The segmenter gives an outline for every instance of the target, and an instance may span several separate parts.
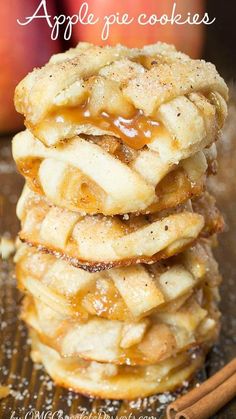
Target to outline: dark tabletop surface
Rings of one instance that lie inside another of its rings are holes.
[[[25,327],[18,318],[21,295],[16,289],[12,260],[1,262],[0,279],[0,385],[10,385],[13,390],[10,396],[0,401],[0,418],[7,419],[12,417],[25,418],[25,414],[32,409],[44,414],[43,418],[49,418],[45,412],[56,412],[62,409],[64,415],[56,414],[55,418],[65,418],[83,412],[92,412],[91,418],[98,418],[98,412],[106,412],[107,416],[102,416],[98,419],[127,417],[132,412],[132,418],[144,417],[149,418],[160,418],[165,416],[165,401],[171,401],[172,395],[156,396],[128,403],[105,400],[105,401],[89,399],[54,386],[44,370],[38,366],[33,366],[29,357],[30,353],[30,348]],[[236,164],[236,96],[233,91],[229,111],[229,117],[224,132],[222,141],[218,144],[219,160],[219,166],[218,175],[210,179],[209,186],[217,198],[218,206],[224,215],[228,230],[219,237],[219,246],[215,251],[223,277],[223,282],[221,288],[222,329],[219,341],[208,356],[205,369],[197,379],[201,380],[206,376],[211,375],[229,361],[236,356],[236,293],[235,289],[236,273],[236,178],[235,174]],[[18,222],[15,215],[15,206],[23,184],[21,177],[17,174],[12,160],[10,148],[10,137],[0,139],[0,233],[14,238],[19,228]],[[217,419],[236,419],[236,401],[234,400],[218,413]],[[32,411],[27,417],[33,418]]]

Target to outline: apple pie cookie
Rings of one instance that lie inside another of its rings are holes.
[[[169,205],[177,205],[186,199],[200,192],[203,186],[203,178],[207,165],[204,149],[209,148],[217,138],[226,116],[227,87],[213,65],[202,60],[193,60],[165,45],[157,44],[141,50],[109,47],[103,48],[87,45],[52,58],[45,67],[33,71],[17,86],[15,98],[16,108],[25,115],[26,125],[31,133],[27,132],[18,134],[13,144],[13,154],[20,170],[30,181],[31,186],[47,196],[53,203],[75,211],[84,211],[91,214],[100,213],[106,215],[158,211]],[[39,144],[36,139],[41,140],[49,149]],[[177,189],[175,197],[173,192]]]
[[[123,217],[119,216],[107,217],[100,215],[90,216],[68,211],[51,205],[48,201],[25,187],[17,206],[17,213],[22,224],[22,228],[19,234],[20,239],[44,252],[53,254],[66,260],[73,265],[93,272],[114,267],[143,263],[152,263],[161,259],[165,259],[182,251],[198,238],[200,234],[205,235],[212,234],[222,229],[221,217],[216,210],[204,207],[204,198],[201,199],[201,204],[195,213],[194,206],[198,204],[189,201],[184,205],[177,207],[173,211],[148,215]],[[209,217],[209,226],[204,217],[204,211],[211,214],[216,212],[216,220]]]
[[[148,316],[155,311],[163,312],[171,310],[176,310],[204,283],[206,287],[215,287],[219,285],[220,279],[217,264],[213,257],[209,243],[205,239],[181,254],[166,261],[150,265],[139,264],[123,268],[113,269],[95,273],[90,273],[72,266],[62,260],[58,259],[51,255],[42,253],[25,245],[20,245],[15,257],[18,285],[21,290],[39,300],[64,317],[71,317],[81,321],[86,321],[91,316],[97,316],[113,320],[125,321],[129,320],[135,322]]]
[[[16,109],[25,116],[26,125],[36,137],[49,146],[79,134],[99,135],[110,134],[118,138],[135,149],[142,149],[145,145],[148,149],[160,152],[173,147],[178,149],[178,145],[190,141],[192,148],[197,143],[206,145],[214,141],[223,123],[226,112],[227,86],[212,64],[201,60],[194,60],[183,54],[177,52],[174,47],[158,43],[141,49],[129,49],[121,46],[104,48],[87,44],[85,48],[78,47],[68,52],[54,56],[43,68],[36,69],[22,80],[16,88],[15,99]]]
[[[26,179],[28,185],[34,192],[44,195],[54,204],[69,210],[91,214],[101,213],[105,215],[123,214],[132,212],[151,213],[174,207],[193,197],[201,194],[204,190],[207,172],[212,170],[216,157],[216,148],[214,143],[210,148],[201,150],[189,150],[178,164],[161,161],[151,153],[144,151],[137,152],[129,147],[125,149],[120,140],[110,136],[88,136],[84,138],[78,136],[50,148],[45,146],[27,130],[16,135],[13,141],[13,156],[19,170]]]
[[[197,347],[200,343],[215,340],[219,328],[218,321],[219,315],[216,305],[218,301],[218,289],[214,287],[207,291],[207,295],[204,295],[204,288],[200,287],[176,310],[172,308],[163,311],[156,311],[150,316],[135,322],[112,320],[94,316],[83,322],[60,314],[37,299],[28,297],[25,299],[22,311],[22,318],[37,334],[42,342],[56,350],[63,357],[79,357],[86,360],[94,360],[100,362],[106,362],[121,365],[151,365],[159,362],[187,349]]]
[[[102,398],[119,399],[126,399],[131,400],[141,396],[144,397],[157,393],[172,391],[181,386],[185,381],[190,379],[193,375],[202,365],[204,361],[206,352],[209,348],[209,344],[202,345],[195,350],[190,350],[169,358],[155,365],[143,366],[138,366],[118,365],[84,360],[80,358],[62,358],[57,351],[41,342],[38,338],[35,332],[30,331],[30,335],[32,339],[32,357],[35,362],[41,362],[50,376],[52,377],[56,384],[68,388],[85,395],[90,395]]]

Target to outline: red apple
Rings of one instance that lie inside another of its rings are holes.
[[[43,65],[53,53],[59,51],[59,45],[58,41],[52,41],[50,37],[50,29],[44,19],[36,19],[26,26],[20,26],[16,20],[25,21],[25,17],[33,15],[39,4],[39,0],[8,0],[0,2],[0,98],[0,133],[15,131],[21,128],[23,124],[22,118],[16,112],[14,108],[13,101],[14,90],[18,82],[30,71],[35,67]],[[53,1],[49,0],[48,5],[48,12],[54,15]]]

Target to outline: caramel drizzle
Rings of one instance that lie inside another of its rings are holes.
[[[89,108],[89,99],[84,104],[79,107],[73,107],[67,108],[63,107],[58,110],[52,112],[50,116],[57,124],[63,123],[76,124],[91,124],[91,125],[106,131],[111,131],[125,143],[130,147],[136,150],[143,148],[146,144],[150,143],[158,136],[162,135],[164,131],[163,125],[159,122],[151,118],[147,118],[141,110],[136,110],[133,116],[129,118],[112,115],[104,111],[99,114],[101,115],[91,115]]]

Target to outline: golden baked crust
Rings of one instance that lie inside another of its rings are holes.
[[[157,365],[145,366],[119,366],[118,365],[86,361],[78,358],[61,358],[56,351],[40,342],[35,333],[31,331],[32,345],[32,359],[36,362],[42,362],[48,374],[52,377],[56,384],[80,393],[85,395],[94,396],[106,399],[126,399],[131,400],[140,397],[145,397],[157,393],[172,391],[182,386],[185,381],[191,379],[192,375],[202,366],[205,358],[205,354],[210,346],[203,345],[195,351],[185,352],[161,362]]]
[[[21,240],[36,247],[40,250],[63,258],[73,265],[92,271],[107,269],[116,266],[125,266],[136,263],[152,263],[163,258],[169,257],[180,252],[194,241],[198,237],[204,226],[204,217],[192,210],[191,200],[185,205],[176,208],[172,211],[142,216],[123,217],[119,216],[107,217],[100,215],[90,216],[68,211],[51,205],[43,198],[25,187],[17,206],[17,214],[22,223],[22,229],[19,234]]]
[[[64,210],[51,205],[43,198],[25,187],[17,206],[17,214],[22,223],[22,228],[19,234],[20,239],[44,252],[53,254],[68,261],[72,265],[94,272],[101,270],[141,263],[152,263],[161,259],[165,259],[182,251],[201,235],[208,236],[222,230],[223,222],[221,215],[214,206],[214,201],[207,194],[199,201],[193,202],[193,206],[197,208],[195,213],[190,200],[186,205],[178,207],[170,212],[166,212],[143,216],[123,217],[119,216],[107,217],[100,215],[90,216]],[[204,221],[205,211],[209,215]]]
[[[183,304],[185,300],[189,298],[203,280],[209,287],[219,286],[220,278],[216,262],[212,254],[208,241],[202,240],[200,242],[180,255],[169,260],[151,265],[138,265],[95,273],[90,273],[72,266],[62,260],[58,259],[51,255],[45,254],[21,244],[15,256],[17,278],[20,289],[38,299],[63,316],[68,316],[84,322],[91,316],[96,315],[107,319],[123,321],[137,321],[155,311],[175,310]]]
[[[192,144],[199,143],[209,144],[214,141],[225,119],[228,91],[225,83],[213,65],[202,60],[193,60],[184,54],[177,52],[173,46],[158,43],[139,49],[129,49],[121,46],[101,48],[90,44],[79,44],[77,48],[53,57],[42,69],[36,69],[22,80],[16,88],[15,99],[16,109],[25,116],[26,125],[36,137],[50,146],[81,133],[92,135],[112,134],[119,137],[124,141],[133,144],[134,148],[140,148],[147,143],[152,147],[158,147],[159,139],[168,132],[173,139],[183,143],[191,132]]]
[[[85,138],[76,137],[67,142],[58,145],[52,148],[46,147],[27,130],[14,136],[12,148],[13,156],[19,170],[26,179],[27,183],[34,192],[44,195],[55,205],[74,211],[85,212],[89,214],[101,213],[105,215],[125,214],[132,212],[150,213],[177,206],[188,199],[199,195],[203,192],[209,160],[211,166],[216,158],[216,148],[214,143],[210,148],[195,152],[191,149],[184,153],[184,158],[177,164],[179,160],[165,160],[155,151],[142,150],[138,152],[132,151],[130,147],[124,146],[114,137],[105,136],[99,137],[90,136]]]
[[[78,357],[83,359],[122,365],[152,365],[193,347],[198,347],[201,343],[211,341],[217,337],[219,329],[218,319],[219,315],[216,304],[218,303],[218,287],[206,288],[203,284],[176,309],[171,307],[162,311],[156,311],[151,315],[138,321],[124,321],[110,320],[95,316],[90,317],[87,321],[82,322],[73,318],[60,314],[39,300],[31,297],[25,298],[21,316],[28,326],[34,329],[42,342],[58,351],[62,357]]]

